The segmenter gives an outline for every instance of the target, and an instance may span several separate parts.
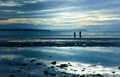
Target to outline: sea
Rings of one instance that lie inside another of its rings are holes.
[[[74,38],[74,34],[73,36],[74,32],[76,32],[76,37],[79,38],[79,31],[0,31],[0,37],[8,37],[6,36],[11,37],[32,37],[47,38]],[[120,31],[81,31],[82,38],[120,38]]]

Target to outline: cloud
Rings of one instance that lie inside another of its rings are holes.
[[[18,2],[12,1],[0,1],[0,6],[4,6],[8,7],[19,6],[24,5],[19,3]]]
[[[17,14],[20,18],[17,17],[17,18],[13,16],[13,18],[9,18],[5,20],[0,20],[0,24],[27,24],[44,25],[48,25],[65,26],[72,26],[74,25],[79,26],[83,25],[81,26],[97,25],[113,24],[114,23],[108,21],[113,21],[115,22],[116,20],[118,24],[120,20],[120,15],[118,14],[116,14],[115,10],[118,10],[118,8],[114,9],[110,9],[104,10],[106,9],[96,10],[89,11],[79,10],[82,9],[77,6],[61,6],[63,7],[59,6],[61,7],[47,9],[37,10],[24,11],[16,10],[1,10],[2,12],[13,13],[13,12]],[[76,11],[71,11],[73,10],[78,10]],[[24,16],[28,16],[27,18]]]
[[[73,9],[77,9],[79,7],[71,6],[63,6],[61,7],[51,8],[39,10],[33,10],[25,11],[21,11],[17,10],[19,11],[15,10],[2,10],[0,11],[9,12],[13,12],[13,11],[17,13],[21,13],[24,14],[22,13],[27,14],[36,14],[34,13],[38,14],[42,14],[42,15],[46,14],[51,15],[56,13],[57,12],[69,11]]]
[[[6,20],[0,20],[0,24],[13,24],[17,23],[22,24],[28,24],[43,25],[43,24],[45,25],[49,25],[64,26],[68,26],[72,25],[70,26],[77,25],[75,26],[88,25],[98,25],[111,24],[113,23],[108,21],[120,21],[120,15],[118,14],[114,14],[114,9],[115,10],[119,10],[117,9],[119,8],[106,10],[102,9],[104,10],[88,11],[81,11],[83,12],[77,11],[73,11],[69,12],[69,10],[78,9],[78,7],[74,6],[66,6],[62,7],[48,9],[38,10],[31,11],[33,12],[27,11],[21,11],[17,10],[19,11],[13,10],[0,10],[2,11],[10,13],[8,12],[14,12],[18,14],[20,14],[20,16],[19,17],[25,14],[26,17],[26,14],[33,16],[31,19],[28,15],[28,18],[23,17],[21,18],[10,18]],[[41,18],[41,16],[45,17],[46,15],[46,18]],[[110,11],[110,15],[109,13]],[[112,12],[113,14],[111,14]]]
[[[32,3],[43,2],[50,1],[48,0],[27,0],[29,1],[23,0],[24,3]]]
[[[76,27],[81,26],[98,25],[105,25],[120,24],[120,16],[119,12],[120,7],[119,3],[120,1],[116,0],[115,1],[111,0],[107,0],[104,2],[100,0],[95,0],[91,1],[87,0],[51,0],[23,0],[19,1],[13,0],[9,0],[5,1],[1,0],[0,3],[0,20],[0,24],[27,24],[44,25],[62,26],[72,26],[76,25]]]
[[[16,11],[18,10],[0,10],[1,13],[13,13],[20,14],[24,14],[26,12],[22,11],[18,11],[20,10]]]
[[[4,20],[0,20],[0,24],[17,24],[15,23],[19,24],[17,23],[22,24],[30,24],[41,25],[45,24],[43,25],[49,25],[64,26],[71,26],[69,25],[73,26],[74,25],[79,26],[84,25],[82,26],[89,25],[87,26],[92,25],[102,25],[107,24],[111,24],[113,23],[108,21],[120,21],[120,20],[119,16],[115,15],[109,15],[97,14],[93,14],[89,16],[89,14],[77,13],[57,13],[59,14],[55,17],[49,18],[15,18]]]
[[[61,7],[49,9],[41,10],[41,12],[48,12],[61,11],[70,10],[78,8],[79,7],[71,6],[63,6]]]
[[[42,24],[47,25],[64,25],[62,24],[63,20],[61,21],[60,19],[52,18],[13,18],[15,19],[2,20],[0,20],[0,24],[29,24],[42,25]]]

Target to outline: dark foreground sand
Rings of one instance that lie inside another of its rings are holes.
[[[5,77],[20,77],[18,76],[20,73],[24,73],[26,71],[33,71],[35,68],[35,66],[37,70],[38,68],[41,69],[39,72],[35,72],[39,74],[40,75],[26,75],[26,77],[106,77],[104,76],[103,75],[99,73],[95,74],[94,73],[90,74],[84,74],[88,69],[98,67],[97,65],[91,65],[85,68],[81,67],[82,68],[81,71],[78,70],[74,68],[71,68],[75,66],[70,63],[62,63],[60,64],[56,61],[49,62],[50,65],[49,66],[47,65],[45,64],[47,63],[41,62],[40,61],[36,59],[32,59],[30,60],[28,61],[30,62],[20,63],[14,63],[8,62],[8,66],[11,67],[7,69],[10,71],[12,71],[12,67],[10,66],[14,65],[19,66],[13,70],[17,72],[16,74],[10,74],[7,76]],[[65,71],[78,72],[82,72],[81,74],[79,73],[78,74],[74,73],[69,73]],[[59,72],[61,71],[56,71],[56,69],[63,70],[63,71]],[[110,73],[115,73],[114,71]],[[92,70],[88,72],[94,71]],[[52,57],[51,55],[50,57]]]

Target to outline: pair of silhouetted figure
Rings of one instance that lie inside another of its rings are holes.
[[[79,38],[82,38],[81,31],[79,33]],[[74,32],[74,38],[76,38],[76,32]]]

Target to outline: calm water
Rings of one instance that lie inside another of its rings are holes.
[[[29,37],[34,37],[34,36],[42,38],[73,38],[73,33],[75,32],[69,31],[62,31],[64,32],[58,31],[0,31],[0,35],[1,37],[4,36],[17,37],[15,36],[20,37],[22,36],[23,37],[31,36]],[[118,31],[97,31],[99,32],[95,31],[83,31],[82,33],[82,37],[85,38],[120,38],[120,32]],[[76,32],[76,36],[79,37],[79,32]]]

